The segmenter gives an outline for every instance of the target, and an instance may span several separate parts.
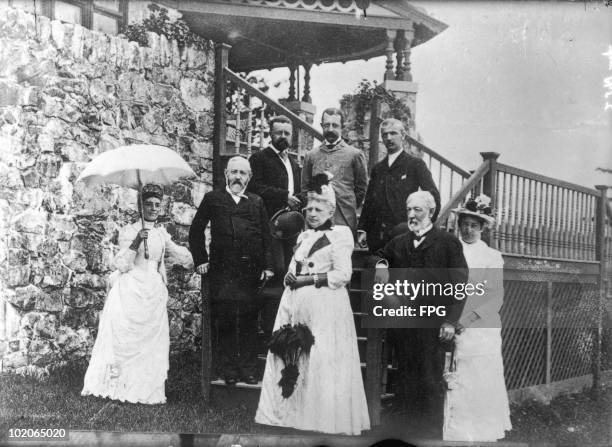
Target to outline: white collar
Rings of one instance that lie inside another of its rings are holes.
[[[235,194],[226,184],[226,191],[231,195],[236,197],[248,199],[248,198],[245,193],[245,190],[243,190],[237,194]]]
[[[329,146],[335,147],[336,146],[341,143],[341,137],[338,137],[338,139],[331,143],[326,140],[325,140],[324,144],[326,148]]]
[[[396,152],[392,154],[388,154],[388,166],[391,167],[392,165],[399,156],[403,150],[404,149],[401,149]]]
[[[416,236],[420,237],[421,236],[428,232],[433,228],[433,224],[431,222],[428,226],[421,230],[416,232],[414,232]]]
[[[279,158],[283,159],[283,157],[281,153],[281,151],[277,150],[271,143],[269,147],[279,156]],[[288,153],[286,152],[288,149],[288,148],[283,151],[288,157]]]

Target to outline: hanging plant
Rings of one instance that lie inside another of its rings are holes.
[[[171,19],[168,14],[168,10],[155,4],[151,4],[147,6],[150,11],[149,17],[145,18],[141,23],[133,23],[129,24],[122,29],[122,32],[129,41],[134,41],[138,43],[142,46],[148,46],[148,39],[147,32],[153,32],[159,35],[163,35],[169,40],[176,40],[180,48],[193,47],[199,50],[206,50],[209,44],[208,40],[200,36],[192,31],[184,20],[180,19]]]
[[[395,118],[405,123],[409,126],[413,126],[412,114],[409,107],[398,97],[394,93],[389,91],[375,81],[370,81],[364,78],[359,84],[354,94],[347,94],[342,97],[342,102],[352,103],[355,108],[355,128],[359,133],[363,133],[366,113],[370,108],[372,100],[376,98],[386,105],[388,109],[385,118]]]

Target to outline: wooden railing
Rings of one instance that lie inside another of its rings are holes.
[[[289,152],[301,165],[301,160],[305,151],[311,148],[315,140],[323,141],[322,133],[301,117],[279,102],[271,98],[228,67],[228,54],[230,47],[224,44],[219,44],[216,49],[217,67],[215,94],[215,125],[213,163],[213,180],[216,185],[223,181],[223,165],[229,157],[239,154],[249,157],[252,153],[263,149],[269,144],[270,138],[269,120],[276,115],[284,115],[291,120],[294,132],[294,140]]]
[[[596,260],[595,240],[596,234],[595,221],[600,191],[565,182],[515,168],[499,163],[496,171],[497,222],[495,236],[492,240],[493,246],[506,253],[561,259],[582,260]]]
[[[420,142],[408,136],[408,142],[422,154],[422,158],[428,167],[437,186],[440,193],[441,201],[442,205],[450,201],[466,180],[470,177],[470,173],[439,154]]]

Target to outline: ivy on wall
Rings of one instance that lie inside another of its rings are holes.
[[[168,9],[155,4],[151,4],[147,7],[150,11],[149,17],[145,18],[141,23],[132,23],[123,28],[122,32],[128,40],[136,42],[143,46],[148,46],[148,39],[147,32],[153,32],[159,35],[163,35],[169,40],[176,40],[180,47],[193,47],[199,50],[206,50],[208,41],[192,31],[184,20],[180,19],[171,19],[168,14]]]
[[[414,125],[410,108],[398,97],[394,93],[387,90],[384,86],[377,83],[377,81],[370,81],[364,78],[359,84],[354,94],[345,94],[342,98],[341,102],[351,103],[355,108],[355,126],[357,131],[361,133],[364,130],[366,113],[370,108],[373,99],[376,98],[386,105],[387,109],[384,118],[395,118],[405,123],[410,127]]]

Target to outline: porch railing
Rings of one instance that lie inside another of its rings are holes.
[[[322,133],[300,116],[279,102],[271,98],[228,67],[228,54],[230,47],[224,44],[218,44],[216,53],[217,61],[217,68],[215,98],[215,128],[213,162],[213,179],[216,185],[223,179],[223,164],[229,157],[239,154],[249,156],[254,152],[264,149],[268,145],[270,138],[269,120],[276,115],[284,115],[292,121],[294,132],[294,140],[289,155],[295,158],[300,164],[307,147],[312,146],[313,140],[323,141]]]

